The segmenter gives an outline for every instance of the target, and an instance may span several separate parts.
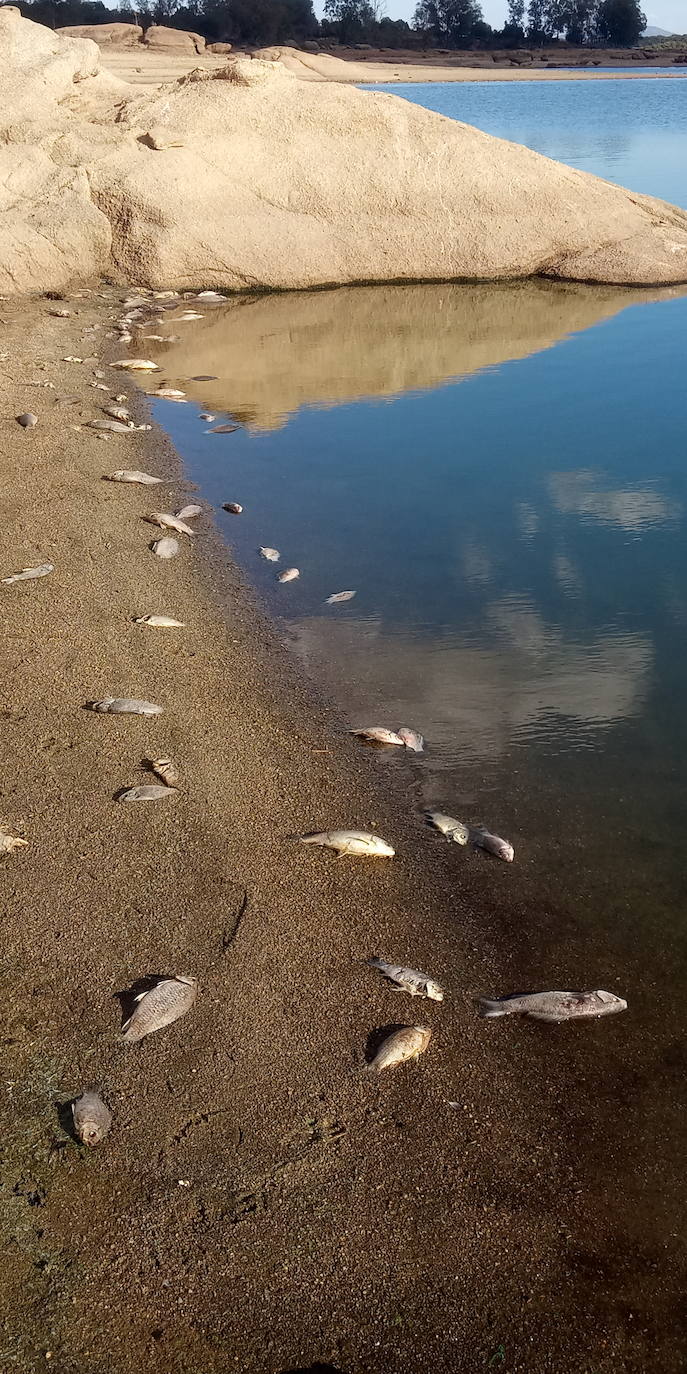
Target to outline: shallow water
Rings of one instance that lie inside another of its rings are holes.
[[[631,1204],[660,1252],[665,1239],[668,1189],[681,1187],[686,927],[684,862],[687,656],[687,484],[684,395],[687,294],[681,290],[645,292],[532,282],[506,285],[382,287],[234,300],[183,329],[182,342],[158,348],[170,381],[184,380],[189,404],[154,403],[235,552],[308,670],[328,685],[349,724],[414,725],[430,746],[422,757],[389,750],[383,763],[406,779],[409,806],[438,806],[471,823],[485,822],[515,843],[516,862],[489,872],[489,883],[512,908],[510,938],[529,986],[603,985],[628,997],[630,1013],[574,1047],[577,1071],[613,1112],[633,1111]],[[638,189],[687,203],[687,90],[680,82],[412,86],[408,96]],[[273,545],[302,576],[284,587],[257,551]],[[239,422],[235,434],[207,435],[202,410]],[[357,597],[336,607],[324,604],[331,593],[352,589]],[[640,1198],[642,1180],[658,1168],[663,1179]],[[621,1146],[612,1167],[622,1179],[629,1168]],[[313,824],[355,823],[357,817],[321,816]],[[456,849],[457,903],[466,855]],[[244,505],[240,518],[220,511],[225,500]]]

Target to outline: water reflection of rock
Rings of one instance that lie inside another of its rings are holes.
[[[170,379],[187,379],[197,374],[217,374],[217,381],[197,384],[185,380],[186,393],[215,411],[228,411],[256,430],[280,427],[291,413],[306,405],[331,406],[366,397],[393,397],[409,390],[430,388],[462,376],[546,349],[570,333],[588,328],[630,305],[676,292],[636,291],[533,280],[509,284],[398,286],[347,288],[329,291],[236,297],[198,322],[175,325],[171,311],[161,329],[182,337],[168,345],[146,342]]]
[[[593,744],[599,731],[641,714],[651,678],[653,653],[650,637],[611,629],[588,634],[583,641],[566,640],[559,626],[549,624],[525,598],[506,597],[485,606],[485,618],[472,639],[469,630],[445,636],[409,635],[402,626],[385,627],[382,622],[312,618],[295,625],[295,649],[310,666],[331,676],[344,672],[349,715],[386,723],[405,716],[411,703],[415,722],[433,743],[445,749],[445,762],[452,764],[457,756],[493,760],[526,736],[529,743],[544,744],[560,751],[571,745]]]
[[[653,487],[646,485],[621,488],[604,488],[602,476],[590,470],[574,470],[569,472],[553,473],[548,480],[552,503],[560,514],[580,516],[583,520],[619,527],[631,534],[662,525],[679,519],[682,512],[680,503],[669,499]]]

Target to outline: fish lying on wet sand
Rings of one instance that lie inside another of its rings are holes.
[[[391,1068],[417,1057],[427,1050],[431,1037],[431,1030],[423,1026],[408,1026],[395,1031],[384,1040],[367,1068],[372,1072],[381,1073],[384,1069]]]
[[[615,994],[602,990],[584,992],[564,991],[552,991],[527,994],[517,994],[497,999],[479,998],[477,1004],[480,1014],[486,1018],[496,1018],[511,1015],[522,1015],[549,1022],[554,1022],[583,1017],[594,1017],[621,1012],[627,1009],[627,1002]]]
[[[351,730],[349,733],[362,738],[366,741],[374,744],[387,745],[403,746],[404,742],[401,738],[399,734],[385,727],[364,727]]]
[[[113,362],[108,365],[115,369],[134,371],[160,371],[159,366],[150,360],[125,358]]]
[[[195,531],[181,519],[173,515],[162,512],[152,512],[144,518],[149,522],[156,525],[163,529],[170,529],[193,538]]]
[[[132,786],[117,793],[117,801],[127,803],[156,801],[170,798],[176,793],[176,789],[171,785],[149,784]]]
[[[193,518],[202,513],[202,507],[197,504],[188,504],[175,512],[175,517],[180,520],[185,520]]]
[[[119,714],[132,714],[146,716],[162,714],[164,708],[154,703],[140,699],[114,698],[106,698],[101,700],[88,703],[88,708],[96,712]]]
[[[178,975],[173,977],[159,979],[154,986],[136,997],[136,1005],[131,1015],[122,1026],[122,1039],[129,1043],[136,1042],[148,1035],[171,1024],[188,1012],[196,1000],[198,985],[197,978],[184,975]]]
[[[5,585],[10,585],[19,581],[40,578],[49,574],[54,570],[54,566],[50,563],[46,563],[35,567],[26,568],[19,572],[1,579],[1,582]]]
[[[177,540],[170,536],[166,536],[153,542],[150,546],[152,552],[159,558],[169,560],[176,556],[179,552],[180,546]]]
[[[185,627],[185,623],[177,620],[170,616],[162,614],[151,614],[141,617],[134,618],[134,623],[157,627],[174,628],[181,628]]]
[[[154,485],[162,483],[163,479],[159,478],[138,470],[118,470],[106,476],[105,480],[122,483],[126,483],[146,485]]]
[[[424,751],[424,737],[418,732],[409,727],[399,727],[398,734],[406,748],[414,752],[419,753]]]
[[[444,835],[451,842],[466,845],[470,837],[469,827],[460,821],[439,811],[427,810],[426,815],[430,823]]]
[[[112,1119],[110,1111],[95,1090],[88,1090],[72,1103],[72,1115],[76,1134],[82,1143],[92,1147],[102,1142],[109,1132]]]
[[[186,394],[184,391],[174,388],[165,386],[159,386],[154,394],[158,397],[171,400],[181,400],[185,398]]]
[[[514,848],[509,842],[483,828],[477,828],[470,831],[470,837],[472,842],[476,847],[481,848],[506,862],[512,862],[514,858]]]
[[[173,761],[167,758],[157,758],[148,760],[149,767],[161,778],[166,785],[167,789],[176,789],[180,780],[180,775],[176,766]]]
[[[332,848],[341,855],[356,855],[372,857],[393,857],[396,851],[380,836],[369,833],[350,830],[336,830],[327,832],[319,832],[299,836],[300,841],[305,844],[312,844]]]
[[[368,964],[379,971],[392,986],[394,991],[403,991],[414,997],[418,996],[425,997],[431,1000],[443,1001],[443,990],[439,984],[428,975],[408,967],[394,965],[378,957],[368,959]]]

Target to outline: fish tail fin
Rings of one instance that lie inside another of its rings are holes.
[[[504,1016],[506,1012],[502,1002],[485,998],[479,998],[476,1003],[479,1014],[485,1018],[495,1018]]]

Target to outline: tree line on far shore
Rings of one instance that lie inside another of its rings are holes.
[[[428,49],[441,47],[457,49],[539,47],[559,40],[579,46],[629,47],[637,44],[647,23],[638,0],[527,0],[507,0],[508,12],[505,27],[498,31],[484,21],[480,0],[419,0],[411,26],[405,20],[392,20],[383,13],[383,0],[325,0],[323,18],[319,23],[311,0],[183,0],[121,0],[118,12],[106,7],[100,0],[12,0],[27,17],[55,28],[78,24],[129,22],[143,25],[160,24],[198,32],[209,41],[228,41],[238,46],[259,46],[314,40],[388,48]]]

